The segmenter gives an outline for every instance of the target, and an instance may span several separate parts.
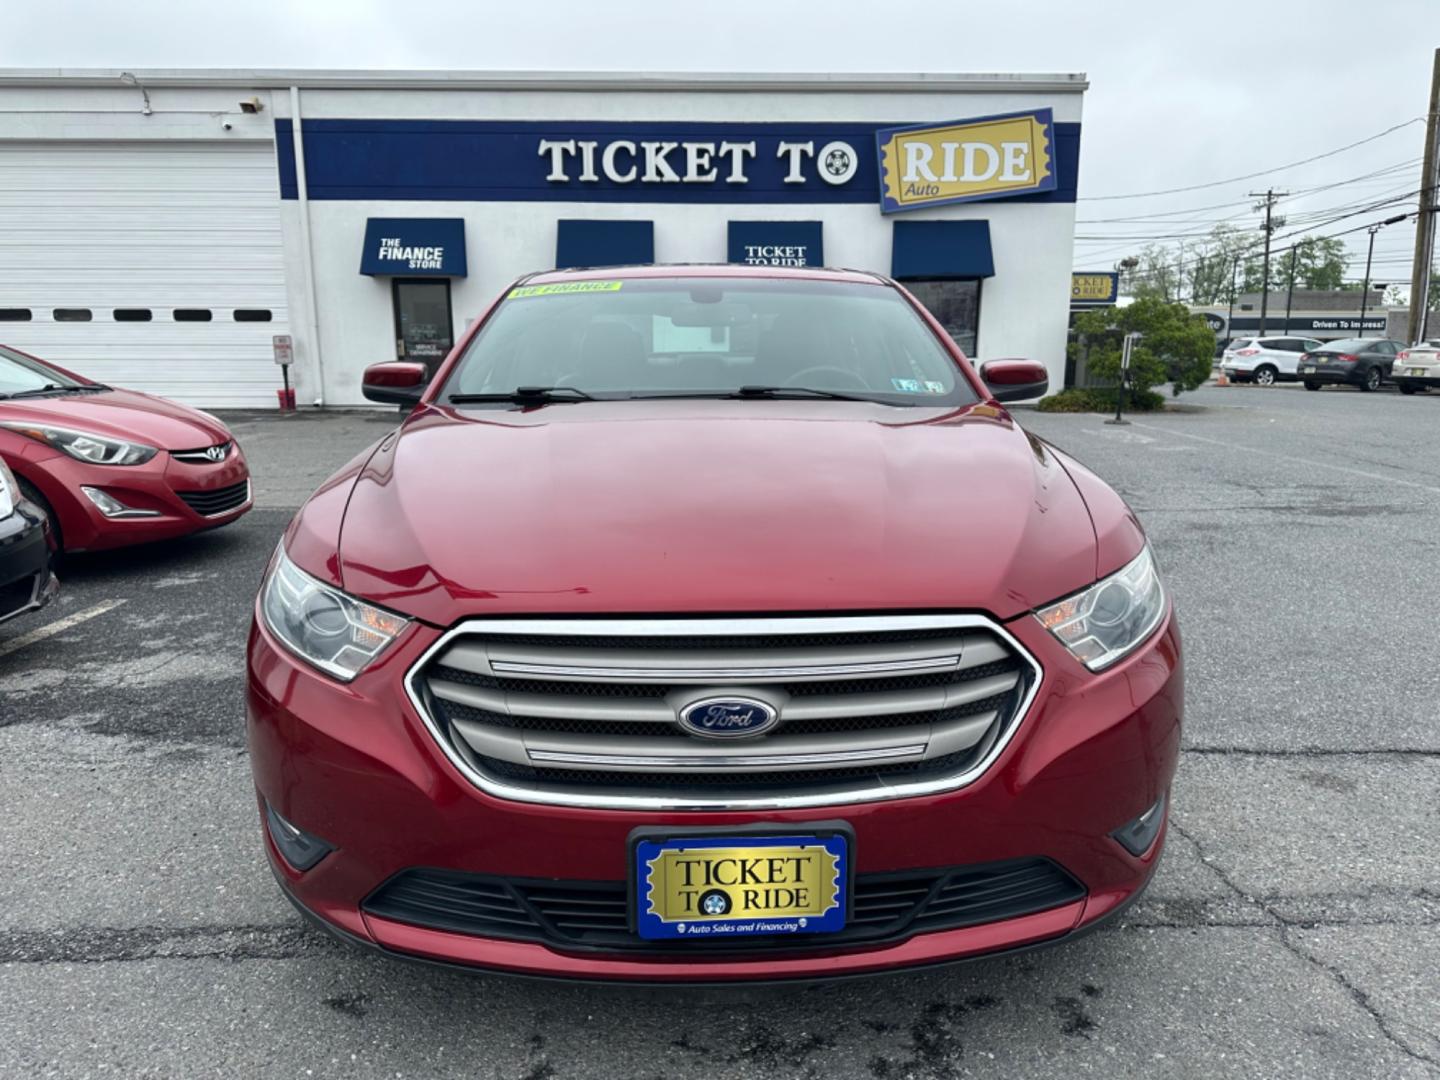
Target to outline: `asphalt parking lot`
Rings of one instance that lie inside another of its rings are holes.
[[[701,991],[572,986],[457,974],[354,953],[307,929],[277,892],[264,865],[244,743],[241,695],[244,634],[260,570],[294,508],[328,472],[395,424],[394,413],[231,417],[254,467],[259,507],[235,526],[178,543],[71,561],[57,605],[0,631],[0,1075],[476,1076],[523,1080],[672,1077],[1256,1076],[1440,1076],[1440,655],[1434,615],[1440,608],[1440,396],[1232,387],[1185,395],[1198,408],[1107,427],[1100,417],[1022,414],[1025,425],[1083,460],[1124,493],[1145,521],[1181,615],[1188,657],[1187,729],[1166,859],[1151,890],[1121,923],[1059,948],[933,971],[815,987]]]

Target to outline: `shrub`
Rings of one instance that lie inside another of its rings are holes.
[[[1081,313],[1075,319],[1075,330],[1085,344],[1072,344],[1072,352],[1087,348],[1089,376],[1109,383],[1119,382],[1123,339],[1129,331],[1141,332],[1132,354],[1130,369],[1131,386],[1139,393],[1169,382],[1175,395],[1201,386],[1211,375],[1214,352],[1214,335],[1200,315],[1193,315],[1182,305],[1145,297],[1125,307],[1100,309]]]
[[[1056,394],[1041,399],[1036,406],[1038,411],[1071,413],[1088,412],[1113,413],[1116,407],[1116,390],[1112,388],[1082,388],[1077,387],[1063,390]],[[1162,394],[1148,390],[1136,390],[1128,395],[1125,404],[1125,412],[1147,412],[1164,410],[1166,400]]]

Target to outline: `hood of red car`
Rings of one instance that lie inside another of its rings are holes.
[[[340,533],[340,573],[346,590],[442,626],[469,615],[519,613],[804,612],[875,609],[982,609],[1004,619],[1095,581],[1096,537],[1085,504],[1061,464],[1044,444],[1021,431],[1003,410],[980,404],[958,412],[819,401],[569,403],[522,411],[427,411],[378,449],[355,483]]]
[[[138,392],[118,389],[92,393],[73,394],[51,397],[0,401],[0,420],[34,421],[133,440],[165,450],[197,449],[229,440],[231,436],[221,424],[195,409]]]

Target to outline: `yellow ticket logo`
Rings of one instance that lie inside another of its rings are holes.
[[[1054,136],[1051,110],[1043,110],[921,127],[882,129],[877,134],[883,212],[1055,190],[1057,184],[1053,156]]]
[[[512,299],[548,295],[620,291],[624,281],[614,280],[606,281],[587,281],[569,282],[530,286],[520,286],[511,289],[507,295],[507,299]]]
[[[700,921],[726,919],[818,917],[838,907],[840,895],[839,858],[822,845],[665,849],[647,863],[648,911],[664,920]]]
[[[1072,302],[1101,305],[1114,303],[1117,298],[1118,275],[1110,272],[1086,273],[1072,273]]]

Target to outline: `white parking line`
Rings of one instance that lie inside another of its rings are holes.
[[[46,639],[77,625],[97,617],[127,602],[125,599],[112,599],[57,620],[27,633],[7,642],[0,643],[0,658],[29,645]]]
[[[1359,477],[1440,494],[1440,487],[1329,463],[1311,458],[1305,458],[1252,448],[1225,440],[1221,440],[1132,421],[1133,425],[1169,435],[1193,440],[1226,448],[1259,454],[1273,460],[1320,468]]]

